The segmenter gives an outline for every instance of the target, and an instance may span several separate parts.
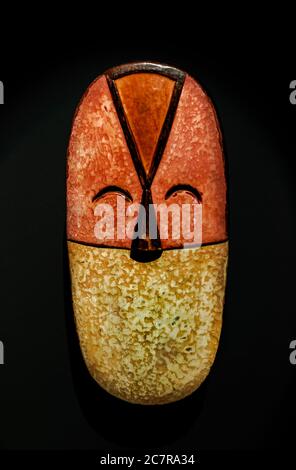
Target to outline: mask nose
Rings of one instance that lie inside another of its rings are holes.
[[[130,256],[134,260],[140,262],[150,262],[159,258],[162,254],[161,242],[160,240],[155,211],[153,205],[151,191],[150,189],[144,189],[141,202],[142,208],[139,212],[138,220],[134,230],[136,235],[132,242]]]

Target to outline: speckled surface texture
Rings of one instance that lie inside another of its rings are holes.
[[[226,274],[228,243],[223,243],[194,249],[165,251],[159,259],[151,263],[138,263],[132,260],[127,250],[90,247],[68,241],[74,311],[82,352],[90,373],[101,386],[115,396],[134,403],[149,404],[160,404],[178,400],[191,393],[199,386],[208,374],[215,357],[221,329]]]
[[[224,162],[220,132],[213,105],[198,83],[187,75],[183,88],[175,117],[168,141],[152,186],[153,203],[160,204],[164,199],[164,195],[171,186],[178,184],[189,184],[198,189],[202,196],[203,211],[202,224],[202,237],[203,243],[210,243],[227,239],[225,211],[226,213],[226,186],[224,170]],[[163,240],[163,247],[174,246],[170,241]],[[179,202],[177,197],[174,202]]]
[[[67,199],[67,237],[81,242],[115,247],[131,248],[131,240],[127,237],[120,239],[98,239],[95,235],[94,228],[98,218],[95,214],[95,204],[91,198],[107,185],[115,185],[130,192],[134,203],[140,203],[142,190],[117,114],[105,77],[104,75],[92,83],[79,105],[71,133],[68,156]],[[212,104],[198,83],[190,77],[186,77],[173,124],[166,147],[152,185],[152,195],[154,204],[174,203],[180,206],[184,203],[193,205],[196,201],[185,190],[165,202],[165,194],[172,186],[180,184],[191,185],[202,194],[202,243],[209,243],[227,240],[225,215],[226,207],[226,188],[222,147],[219,127]],[[142,88],[141,74],[116,80],[132,119],[141,121],[134,129],[139,146],[147,156],[148,167],[160,123],[164,117],[167,102],[170,96],[172,81],[164,77],[158,77],[152,73],[149,77],[146,95]],[[175,241],[171,235],[171,224],[169,224],[169,238],[162,240],[162,249],[182,246],[185,240],[182,235]],[[157,87],[161,82],[165,87],[162,95],[151,93],[151,103],[155,104],[155,109],[149,108],[149,86]],[[101,202],[110,204],[114,210],[116,221],[118,221],[116,209],[116,194],[109,194]],[[135,92],[135,97],[124,98],[125,92],[131,93]],[[154,125],[148,126],[149,118]],[[130,85],[138,84],[138,88]]]
[[[109,185],[116,185],[130,191],[133,196],[134,202],[140,202],[142,193],[140,183],[129,152],[110,93],[106,78],[102,76],[92,83],[79,105],[72,129],[68,152],[67,183],[67,238],[90,243],[100,243],[95,236],[94,229],[97,219],[94,214],[94,204],[91,199],[99,190]],[[128,239],[107,241],[106,245],[130,247],[131,241]],[[116,214],[116,195],[111,195],[103,201],[112,206]]]

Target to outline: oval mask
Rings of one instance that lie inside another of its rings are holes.
[[[221,134],[213,105],[199,84],[187,74],[175,68],[151,63],[136,63],[113,68],[96,79],[87,90],[77,109],[69,143],[67,167],[67,233],[74,313],[82,354],[91,375],[101,386],[115,396],[133,403],[158,404],[175,401],[193,392],[207,376],[216,354],[221,330],[228,250],[226,216],[226,185]]]

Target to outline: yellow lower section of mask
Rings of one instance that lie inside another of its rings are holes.
[[[91,375],[108,392],[128,402],[144,404],[160,404],[176,401],[192,393],[201,384],[208,374],[215,357],[218,345],[222,322],[228,248],[228,242],[191,249],[166,250],[158,260],[148,263],[141,263],[131,260],[129,250],[91,247],[68,241],[72,288],[72,296],[77,330],[84,359]]]

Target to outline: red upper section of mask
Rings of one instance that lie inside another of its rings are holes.
[[[117,239],[116,232],[117,227],[122,237],[125,227],[124,219],[117,217],[116,203],[118,195],[117,191],[112,191],[105,194],[98,200],[93,201],[94,196],[107,187],[116,187],[128,192],[134,201],[126,201],[126,207],[141,201],[142,187],[129,150],[105,76],[101,76],[89,87],[78,108],[73,125],[68,152],[67,183],[67,233],[68,239],[86,243],[108,246],[130,248],[131,240],[126,236],[122,239]],[[225,214],[226,210],[226,188],[222,147],[219,128],[213,106],[199,85],[191,77],[186,76],[169,137],[151,187],[153,204],[197,204],[196,198],[187,191],[179,191],[165,200],[165,196],[172,187],[178,185],[189,185],[197,190],[202,196],[202,243],[212,243],[227,239]],[[126,119],[131,115],[134,121],[130,129],[138,132],[135,141],[141,146],[140,153],[155,146],[155,141],[149,147],[148,132],[152,135],[154,127],[159,136],[160,124],[156,117],[162,112],[162,98],[167,108],[167,101],[171,93],[171,81],[159,75],[159,83],[156,75],[147,74],[147,94],[143,88],[145,84],[144,75],[139,73],[139,84],[135,73],[132,87],[121,78],[120,86],[128,100],[129,106]],[[114,212],[114,237],[110,239],[110,224],[105,237],[99,238],[95,226],[101,220],[96,206],[101,203],[109,204]],[[177,240],[173,240],[171,234],[171,218],[168,223],[169,238],[161,240],[162,248],[182,247],[185,241],[181,233]],[[147,131],[147,137],[138,134],[145,131],[145,126],[136,126],[136,119],[142,118],[149,124],[150,114],[152,124]],[[126,218],[126,223],[133,224],[136,218]],[[149,85],[151,92],[151,103],[149,103]],[[155,116],[151,104],[155,102]],[[162,97],[161,87],[164,87],[164,92]],[[135,89],[135,97],[130,96]],[[133,113],[132,106],[137,108]]]

